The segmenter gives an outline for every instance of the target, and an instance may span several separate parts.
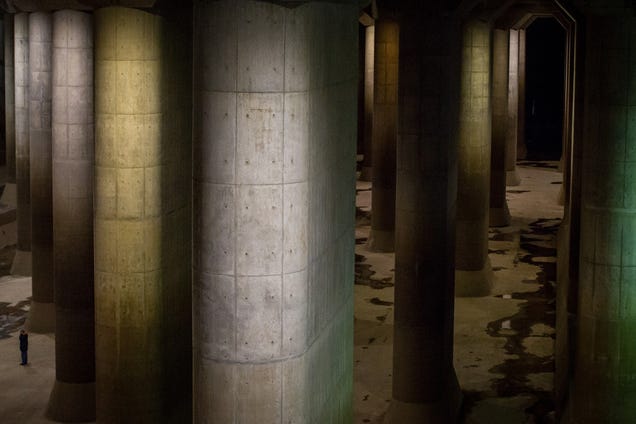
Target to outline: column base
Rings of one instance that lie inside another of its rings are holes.
[[[7,205],[16,209],[17,205],[16,183],[6,183],[1,197],[0,198],[0,203]]]
[[[14,258],[11,269],[11,275],[25,276],[28,277],[32,275],[32,257],[30,251],[16,250]]]
[[[521,184],[521,179],[516,168],[512,171],[507,171],[506,174],[506,185],[509,186],[517,186]]]
[[[559,193],[557,197],[557,204],[560,206],[564,206],[565,204],[565,197],[566,197],[565,193],[565,189],[564,184],[561,184],[560,187]]]
[[[507,203],[508,202],[504,202],[504,206],[500,208],[490,208],[489,215],[489,227],[502,227],[509,226],[511,221],[511,217]]]
[[[44,303],[33,301],[31,301],[30,308],[26,323],[26,326],[29,331],[35,333],[55,333],[55,315],[56,317],[55,305],[53,302],[49,303]]]
[[[382,252],[387,253],[394,252],[395,248],[395,231],[382,231],[370,229],[372,230],[369,233],[369,237],[366,245],[369,250],[375,252]]]
[[[448,387],[446,395],[440,401],[432,403],[415,403],[403,402],[396,399],[392,399],[389,409],[382,424],[424,423],[439,424],[457,423],[462,401],[462,395],[456,375],[453,369],[453,375]]]
[[[492,290],[493,278],[493,273],[490,261],[491,260],[487,259],[482,269],[474,271],[455,270],[455,297],[481,297],[490,295]]]
[[[361,170],[361,174],[359,178],[361,181],[370,182],[372,181],[372,167],[367,167],[363,166]]]
[[[47,418],[60,422],[88,422],[95,421],[96,417],[96,412],[95,383],[67,383],[56,380],[51,392],[46,413]]]

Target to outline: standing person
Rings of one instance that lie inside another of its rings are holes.
[[[19,338],[19,342],[21,354],[21,357],[22,361],[20,365],[26,365],[27,363],[28,340],[28,334],[23,328],[20,332]]]

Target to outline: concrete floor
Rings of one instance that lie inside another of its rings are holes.
[[[489,297],[456,299],[455,314],[455,367],[464,396],[463,422],[473,424],[553,423],[553,406],[551,395],[553,384],[555,321],[554,286],[556,278],[556,234],[563,212],[557,201],[562,179],[555,162],[523,162],[519,169],[522,180],[521,186],[508,187],[507,196],[512,218],[511,226],[490,230],[489,255],[494,272],[493,294]],[[394,299],[393,278],[394,255],[369,252],[365,244],[369,233],[370,183],[358,182],[357,191],[355,341],[354,393],[355,423],[382,424],[391,396],[393,304]]]
[[[464,394],[465,415],[464,422],[474,424],[550,423],[552,407],[551,397],[553,369],[555,251],[556,231],[563,212],[556,202],[562,175],[556,171],[556,163],[528,163],[519,167],[523,185],[508,188],[508,199],[513,221],[510,227],[490,230],[490,260],[495,271],[494,293],[486,298],[457,299],[455,319],[455,366]],[[365,244],[369,229],[370,184],[358,182],[356,239],[355,372],[354,398],[355,423],[381,423],[391,397],[393,299],[393,255],[366,251]],[[30,334],[29,366],[18,366],[20,359],[17,336],[26,316],[31,289],[30,278],[0,277],[0,386],[0,424],[48,423],[44,413],[54,378],[54,336]],[[15,223],[0,221],[0,275],[5,274],[13,251]],[[2,209],[10,201],[0,198],[0,214]]]

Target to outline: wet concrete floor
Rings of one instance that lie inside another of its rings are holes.
[[[513,220],[509,227],[491,228],[489,235],[489,255],[494,271],[494,285],[492,295],[480,298],[457,298],[455,308],[455,367],[464,396],[461,422],[475,424],[554,423],[554,404],[552,398],[554,365],[556,259],[556,236],[563,210],[556,201],[561,180],[557,162],[531,162],[518,167],[523,183],[516,187],[509,187],[507,196]],[[355,372],[355,423],[382,423],[391,400],[393,300],[394,274],[393,255],[370,252],[365,245],[370,223],[371,187],[369,183],[358,182],[356,243]]]

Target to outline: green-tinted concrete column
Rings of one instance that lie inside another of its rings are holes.
[[[95,141],[94,234],[96,374],[97,422],[174,423],[191,422],[191,366],[190,203],[191,143],[189,72],[189,39],[172,30],[173,13],[165,19],[139,10],[115,7],[96,10],[95,15]]]
[[[492,271],[488,257],[488,244],[491,142],[490,68],[490,28],[488,24],[475,20],[468,20],[463,27],[463,34],[458,145],[458,190],[456,232],[455,274],[455,296],[484,296],[489,294],[492,286]]]
[[[518,69],[517,73],[518,81],[518,108],[517,117],[518,121],[517,128],[517,154],[516,159],[521,160],[526,158],[527,154],[527,147],[525,141],[525,117],[526,87],[526,29],[518,29]]]
[[[580,258],[577,346],[573,402],[571,406],[572,423],[584,424],[623,423],[636,422],[636,288],[636,60],[636,19],[632,8],[619,1],[591,2],[593,6],[586,12],[586,52],[585,123],[583,153]]]
[[[506,141],[508,94],[509,39],[508,30],[494,29],[492,39],[492,122],[491,155],[490,202],[489,225],[495,227],[506,226],[510,224],[510,216],[506,196]]]
[[[5,117],[6,155],[7,177],[9,183],[15,183],[16,173],[15,119],[15,105],[14,52],[14,35],[13,14],[5,13],[3,17],[4,41],[4,65],[5,99]]]
[[[365,31],[364,50],[365,59],[364,64],[364,147],[364,155],[360,179],[364,181],[372,181],[372,154],[373,144],[372,140],[373,134],[374,82],[375,38],[375,25],[371,25],[366,27]]]
[[[56,378],[48,405],[47,416],[60,422],[85,422],[95,420],[95,363],[93,261],[93,180],[94,158],[93,91],[93,48],[92,15],[74,11],[59,11],[53,14],[52,98],[53,212],[54,269],[56,320],[55,355],[56,363]]]
[[[517,150],[518,124],[519,100],[519,30],[509,30],[509,64],[508,68],[509,72],[508,83],[508,102],[507,115],[508,119],[506,140],[507,140],[506,158],[507,186],[515,186],[521,183],[520,177],[516,168]]]
[[[29,329],[34,332],[52,332],[55,328],[53,257],[52,187],[52,147],[51,114],[52,83],[51,79],[52,67],[52,15],[47,12],[34,12],[29,15],[29,138],[30,176],[32,247],[32,298],[28,321]]]
[[[14,16],[14,73],[15,116],[16,172],[17,230],[17,247],[11,271],[12,274],[31,276],[31,215],[30,182],[29,137],[29,95],[28,91],[29,81],[29,49],[28,40],[29,34],[28,13],[19,13]]]
[[[456,423],[460,394],[453,366],[453,330],[455,227],[457,192],[457,140],[459,75],[461,36],[459,22],[446,9],[451,5],[444,1],[428,1],[411,0],[403,2],[400,21],[399,114],[399,138],[397,160],[397,172],[395,320],[393,350],[393,394],[388,420],[393,423]]]
[[[194,93],[194,258],[193,271],[194,423],[348,423],[352,421],[353,263],[355,160],[358,74],[357,69],[358,5],[312,2],[291,9],[263,1],[202,1],[195,4]]]
[[[396,21],[384,18],[380,18],[375,24],[373,121],[372,140],[373,157],[372,184],[372,205],[371,228],[368,243],[369,250],[388,252],[394,251],[395,241],[395,202],[397,123],[398,61],[399,51],[399,26]]]

